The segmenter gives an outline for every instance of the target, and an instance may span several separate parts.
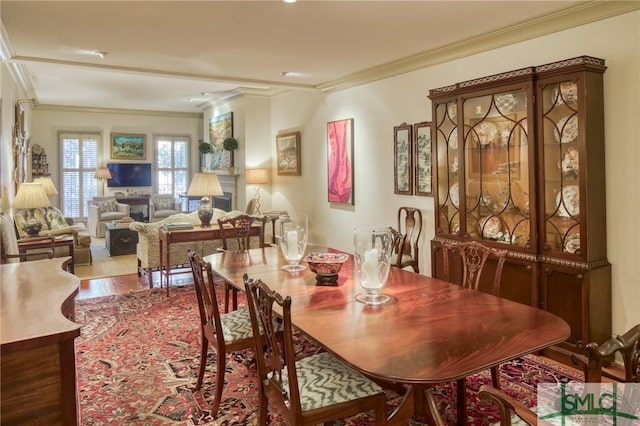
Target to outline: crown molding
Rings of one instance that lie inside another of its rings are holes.
[[[324,92],[333,92],[350,88],[421,69],[524,41],[627,13],[640,10],[640,1],[588,1],[576,4],[555,12],[537,18],[501,28],[491,32],[470,38],[416,55],[351,74],[340,79],[315,86]]]
[[[166,117],[203,119],[203,112],[188,112],[166,111],[144,110],[117,108],[89,107],[77,106],[56,105],[52,104],[40,104],[37,109],[41,111],[73,112],[80,113],[118,114],[130,115],[151,116]]]

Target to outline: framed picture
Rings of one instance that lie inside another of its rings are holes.
[[[301,176],[301,163],[300,140],[300,132],[294,132],[292,133],[280,134],[276,136],[277,164],[277,175],[284,175]]]
[[[146,136],[143,134],[114,133],[111,133],[111,158],[114,159],[137,160],[145,160]]]
[[[210,142],[212,146],[212,151],[206,157],[207,164],[201,165],[204,170],[227,169],[231,164],[231,153],[223,149],[223,140],[233,136],[233,112],[229,112],[213,117],[209,119],[209,132]]]
[[[413,161],[412,138],[412,125],[404,123],[402,125],[394,127],[394,193],[404,195],[413,195]]]
[[[432,195],[432,150],[431,127],[431,122],[414,123],[414,153],[415,173],[414,177],[415,195],[422,196],[428,196]]]
[[[354,205],[353,156],[353,119],[344,119],[327,123],[328,153],[328,202],[335,203]]]

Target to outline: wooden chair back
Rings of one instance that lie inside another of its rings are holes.
[[[624,383],[640,383],[640,324],[637,324],[621,336],[617,336],[600,345],[594,342],[586,344],[579,342],[577,344],[578,349],[582,351],[584,355],[573,355],[572,359],[574,363],[582,368],[585,373],[585,381],[591,383],[597,383],[602,381],[602,376],[614,379],[619,378],[607,372],[603,367],[617,352],[623,361],[625,372]]]
[[[592,342],[585,345],[580,342],[576,345],[584,354],[572,356],[574,363],[582,368],[585,376],[585,383],[601,383],[604,376],[619,380],[619,378],[605,373],[604,364],[605,360],[609,359],[617,353],[621,355],[625,372],[624,383],[640,383],[640,324],[637,324],[621,336],[614,337],[601,345]],[[480,399],[492,402],[499,406],[501,418],[499,425],[504,426],[511,426],[514,415],[529,425],[549,424],[538,422],[537,415],[530,409],[515,398],[488,385],[482,385],[479,394]],[[637,401],[638,395],[630,399]]]
[[[411,207],[399,207],[397,215],[397,224],[398,230],[394,232],[395,244],[395,261],[392,266],[404,268],[409,266],[413,268],[414,272],[419,273],[419,245],[423,223],[421,210]]]
[[[294,345],[294,335],[291,314],[291,298],[283,296],[271,289],[259,279],[250,279],[244,274],[244,283],[253,332],[260,387],[258,425],[267,424],[268,403],[272,402],[274,407],[279,414],[285,417],[285,423],[298,426],[330,422],[372,410],[375,412],[375,424],[383,426],[387,424],[386,409],[386,397],[382,388],[325,352],[317,353],[297,361]],[[280,320],[282,328],[280,339],[276,326]]]
[[[254,237],[258,239],[258,247],[265,247],[265,233],[267,216],[260,216],[244,214],[240,214],[230,218],[219,218],[218,223],[221,230],[225,227],[233,229],[234,233],[233,237],[228,237],[225,232],[221,232],[223,244],[223,250],[229,250],[230,242],[234,241],[236,246],[233,250],[242,251],[249,249],[252,235],[252,228],[260,224],[260,234]]]
[[[491,247],[486,246],[476,241],[442,243],[443,253],[443,259],[444,279],[450,281],[450,256],[456,251],[461,258],[463,269],[463,275],[462,286],[471,289],[478,290],[479,285],[482,273],[488,258],[492,256],[497,259],[497,264],[494,277],[491,294],[498,296],[500,292],[501,277],[504,264],[507,254],[507,250],[501,250]]]

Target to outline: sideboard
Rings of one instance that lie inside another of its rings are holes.
[[[0,285],[1,354],[0,425],[32,424],[69,426],[78,425],[74,339],[80,335],[80,325],[74,323],[75,311],[74,299],[78,292],[80,279],[62,270],[72,258],[66,257],[0,265]]]

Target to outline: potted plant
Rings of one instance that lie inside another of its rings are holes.
[[[198,148],[201,156],[201,171],[205,171],[207,167],[207,155],[211,153],[213,150],[213,148],[211,144],[200,139]]]
[[[237,140],[233,137],[228,137],[223,140],[223,149],[229,152],[230,157],[229,164],[229,174],[234,174],[234,151],[238,148],[239,144]]]

